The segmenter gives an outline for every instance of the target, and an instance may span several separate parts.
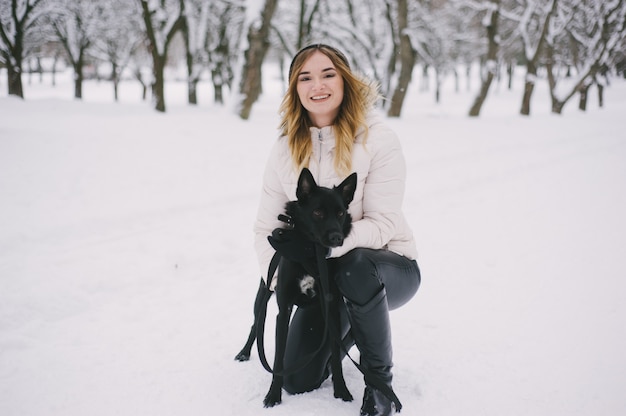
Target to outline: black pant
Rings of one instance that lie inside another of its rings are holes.
[[[353,304],[364,305],[385,287],[390,311],[403,305],[411,299],[417,291],[421,281],[420,272],[416,261],[386,250],[377,250],[357,248],[339,258],[329,260],[329,269],[332,273],[344,298]],[[309,306],[297,309],[290,324],[283,368],[288,368],[297,363],[298,359],[317,350],[323,340],[324,322],[319,303],[316,302]],[[292,394],[300,393],[317,389],[328,376],[327,364],[330,357],[330,346],[328,342],[313,359],[313,360],[298,372],[285,376],[283,389]],[[346,344],[353,345],[349,335],[350,325],[345,304],[342,303],[340,328]]]

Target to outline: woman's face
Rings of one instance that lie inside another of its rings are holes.
[[[315,126],[319,128],[332,125],[338,114],[340,106],[343,100],[344,86],[344,82],[342,77],[338,72],[330,59],[323,53],[316,51],[305,61],[297,77],[297,93],[302,104],[307,111],[312,122]]]

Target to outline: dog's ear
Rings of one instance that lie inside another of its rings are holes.
[[[313,191],[317,188],[317,185],[310,170],[304,167],[300,174],[299,178],[296,192],[296,196],[298,200],[304,200],[310,196]]]
[[[337,190],[340,193],[343,200],[346,206],[346,207],[352,202],[356,188],[357,184],[357,174],[358,173],[354,172],[345,179],[345,180],[333,189]]]

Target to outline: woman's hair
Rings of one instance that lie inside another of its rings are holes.
[[[287,136],[290,150],[296,171],[300,171],[303,167],[307,167],[312,151],[312,144],[310,134],[310,129],[313,125],[299,98],[297,91],[298,76],[306,60],[318,50],[329,58],[344,81],[344,96],[336,119],[333,125],[336,141],[334,163],[335,170],[341,177],[349,174],[352,168],[352,148],[357,134],[360,128],[364,129],[365,138],[368,131],[366,120],[367,115],[379,97],[377,84],[365,78],[355,75],[351,70],[347,59],[341,52],[330,46],[323,44],[314,44],[301,49],[293,59],[289,71],[288,88],[280,107],[281,121],[280,128],[282,136]]]

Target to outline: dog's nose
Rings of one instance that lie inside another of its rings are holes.
[[[343,235],[339,232],[334,232],[329,235],[329,241],[332,247],[336,247],[342,245],[344,240]]]

